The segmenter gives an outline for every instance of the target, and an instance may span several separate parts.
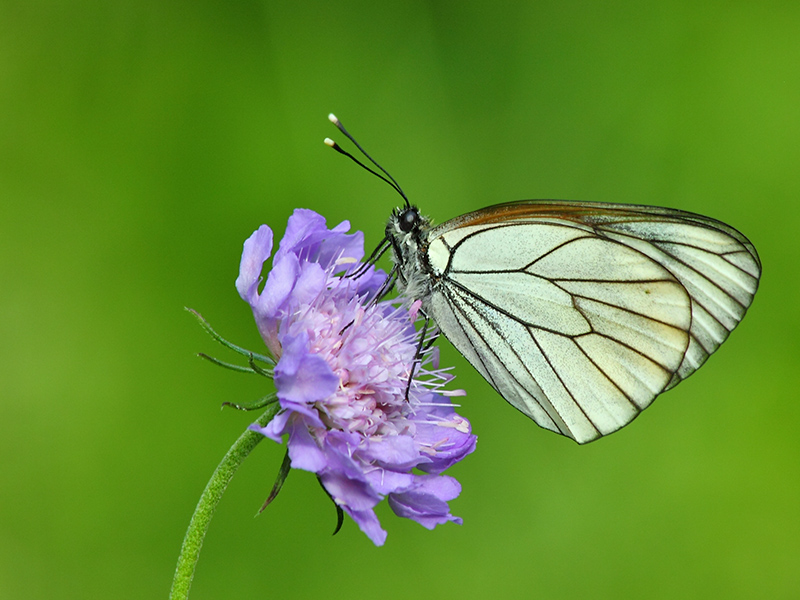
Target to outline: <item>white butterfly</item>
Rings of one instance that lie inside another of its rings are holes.
[[[616,431],[630,422],[659,395],[692,374],[718,348],[743,317],[757,290],[761,267],[755,248],[740,232],[714,219],[681,211],[655,207],[586,202],[524,201],[490,207],[452,219],[434,228],[412,205],[394,212],[387,225],[397,267],[398,283],[411,298],[417,298],[447,338],[506,400],[543,427],[585,443]]]
[[[398,288],[412,299],[417,299],[447,338],[508,402],[542,426],[584,444],[626,426],[659,395],[695,372],[739,324],[757,291],[761,268],[757,251],[745,236],[720,221],[684,211],[655,207],[618,204],[537,200],[500,204],[457,217],[435,227],[406,200],[406,207],[395,210],[387,223],[383,247],[392,246]],[[394,180],[373,160],[404,196]],[[334,116],[331,120],[351,138]],[[354,158],[327,139],[333,148]]]

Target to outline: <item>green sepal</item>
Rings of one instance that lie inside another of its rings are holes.
[[[241,411],[247,411],[258,410],[278,401],[276,392],[273,392],[252,403],[243,403],[241,404],[228,401],[222,403],[222,407],[228,406]]]
[[[283,484],[286,479],[291,468],[291,462],[288,449],[282,462],[277,478],[269,495],[259,510],[256,516],[262,513],[266,508],[277,496],[281,489]]]
[[[248,363],[251,370],[255,373],[261,375],[270,379],[274,379],[274,373],[272,369],[265,369],[259,366],[255,362],[256,356],[251,353],[249,357]]]
[[[206,360],[218,366],[238,372],[247,373],[254,373],[265,377],[271,380],[275,377],[272,369],[265,369],[259,366],[255,362],[255,357],[251,354],[249,358],[247,367],[226,362],[211,356],[204,353],[198,353],[197,356]]]
[[[332,535],[336,535],[340,531],[343,524],[344,518],[344,514],[343,510],[330,493],[325,487],[321,479],[322,478],[317,477],[318,482],[327,495],[333,503],[336,509],[337,515],[337,524],[334,531]]]
[[[246,367],[230,363],[225,362],[204,353],[197,353],[197,356],[206,360],[218,366],[238,372],[249,373],[253,373],[255,372],[250,366]]]
[[[226,340],[213,329],[210,325],[198,312],[191,308],[185,307],[185,309],[193,315],[204,330],[215,340],[222,345],[239,354],[247,357],[251,360],[256,360],[272,366],[276,364],[275,360],[268,356],[250,351],[234,344]]]

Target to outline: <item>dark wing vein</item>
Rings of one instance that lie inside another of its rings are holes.
[[[565,435],[570,436],[569,430],[563,425],[563,418],[558,413],[557,408],[551,405],[551,409],[559,416],[559,421],[555,420],[548,409],[542,403],[535,393],[529,391],[523,382],[507,368],[500,355],[493,349],[492,345],[481,332],[464,309],[462,303],[457,300],[455,290],[445,288],[442,290],[450,298],[450,305],[462,315],[464,321],[470,324],[475,335],[481,340],[484,351],[494,356],[496,360],[491,364],[502,369],[520,388],[525,390],[548,418],[553,427],[549,427],[535,419],[543,427],[556,430]],[[483,357],[479,351],[476,356],[481,361],[487,381],[497,390],[502,392],[500,381],[496,379],[492,369],[485,361]],[[491,321],[471,304],[466,303],[493,330],[498,337],[502,338],[503,334],[498,328],[496,323]],[[512,352],[531,378],[535,381],[534,375],[528,368],[525,362],[512,345],[507,345],[508,350]],[[517,403],[514,398],[507,398],[513,405],[527,415],[532,417],[531,413]],[[472,337],[464,328],[462,322],[458,322],[458,326],[462,329],[467,337]]]

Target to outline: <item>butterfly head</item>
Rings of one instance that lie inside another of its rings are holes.
[[[396,265],[398,277],[398,286],[406,295],[415,298],[425,298],[430,284],[427,277],[429,270],[426,257],[427,237],[430,226],[430,220],[419,212],[418,208],[412,205],[394,209],[387,223],[385,232],[386,238],[390,242],[394,261]]]
[[[403,263],[410,254],[415,254],[421,245],[430,225],[429,219],[421,215],[417,207],[412,205],[394,209],[387,223],[384,235],[391,241],[396,253]]]

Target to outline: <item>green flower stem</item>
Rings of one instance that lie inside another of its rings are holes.
[[[243,461],[265,436],[248,429],[239,437],[226,454],[216,469],[201,496],[191,520],[181,548],[170,596],[170,600],[188,599],[190,589],[202,545],[215,509],[233,476]],[[270,405],[264,413],[256,420],[257,424],[263,427],[275,416],[280,407],[277,402]]]

